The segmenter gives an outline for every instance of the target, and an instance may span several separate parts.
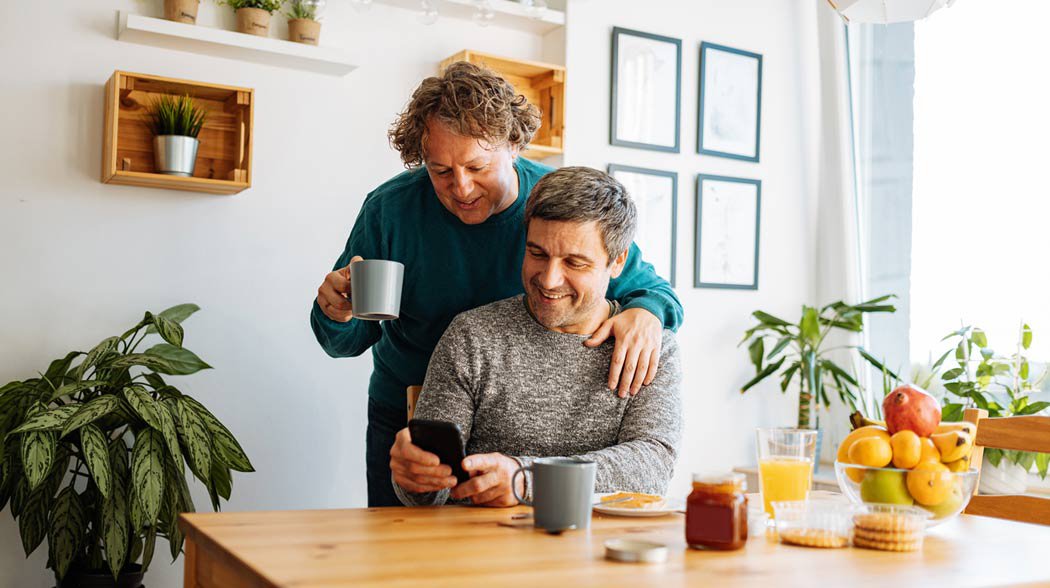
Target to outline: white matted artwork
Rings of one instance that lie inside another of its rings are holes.
[[[701,44],[700,107],[698,138],[698,153],[755,162],[759,161],[762,61],[762,55],[706,42]]]
[[[634,241],[641,251],[643,260],[653,265],[657,274],[667,280],[673,288],[676,284],[676,263],[677,173],[622,165],[609,164],[608,173],[623,184],[637,207],[637,227]]]
[[[612,71],[610,141],[613,145],[679,153],[680,141],[681,40],[617,27],[613,29],[612,50]]]
[[[757,180],[698,174],[697,181],[695,270],[694,286],[704,288],[746,289],[757,290],[758,284],[761,191],[761,182]]]

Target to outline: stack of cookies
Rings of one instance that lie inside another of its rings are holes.
[[[854,517],[854,531],[853,544],[858,547],[888,551],[905,552],[918,550],[922,547],[925,525],[925,521],[921,518],[901,513],[885,512],[859,514]]]

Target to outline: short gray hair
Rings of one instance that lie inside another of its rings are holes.
[[[532,218],[555,221],[567,221],[581,223],[596,221],[610,264],[619,255],[628,249],[633,241],[637,223],[637,211],[634,203],[621,183],[606,173],[588,167],[564,167],[546,175],[535,184],[527,201],[524,216],[526,230]]]

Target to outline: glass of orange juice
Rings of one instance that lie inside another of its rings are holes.
[[[774,516],[772,502],[779,501],[805,500],[811,487],[812,475],[818,431],[812,430],[781,428],[758,428],[757,433],[757,450],[760,486],[764,507],[771,520]]]

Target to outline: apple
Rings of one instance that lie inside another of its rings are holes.
[[[941,410],[935,398],[917,386],[907,384],[897,388],[885,397],[882,406],[888,432],[892,435],[903,430],[911,430],[920,437],[927,437],[936,431],[941,419]]]
[[[961,510],[965,498],[962,487],[959,483],[955,483],[952,487],[947,499],[940,504],[933,506],[924,506],[922,507],[934,514],[934,519],[941,519],[952,515],[959,510]]]
[[[877,470],[873,469],[866,472],[864,479],[860,486],[861,499],[866,503],[877,503],[914,505],[914,500],[909,493],[906,485],[905,472],[901,472],[889,470]]]

